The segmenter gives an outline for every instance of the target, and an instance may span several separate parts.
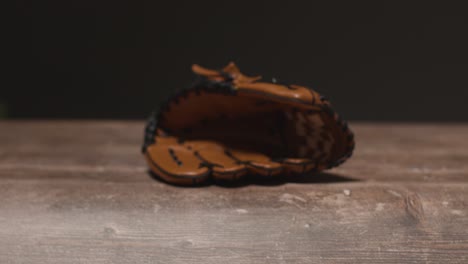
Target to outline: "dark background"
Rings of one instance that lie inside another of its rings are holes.
[[[220,68],[230,61],[235,61],[245,73],[277,77],[284,81],[307,85],[330,97],[338,111],[350,120],[449,121],[468,121],[468,30],[467,8],[440,0],[438,4],[409,1],[245,1],[130,1],[126,2],[106,1],[43,1],[15,1],[15,17],[9,22],[2,41],[8,44],[6,64],[8,69],[0,91],[0,114],[9,118],[145,118],[161,99],[172,90],[188,85],[192,79],[190,64],[197,63],[210,68]]]

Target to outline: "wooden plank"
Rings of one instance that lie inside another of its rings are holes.
[[[110,182],[73,180],[45,181],[39,179],[18,181],[10,179],[0,182],[0,255],[4,263],[212,263],[226,262],[233,263],[404,263],[466,263],[468,259],[468,184],[423,184],[351,183],[307,185],[293,184],[278,186],[249,186],[242,188],[224,188],[216,186],[195,189],[173,187],[154,182]]]
[[[211,185],[199,188],[181,188],[164,184],[150,177],[139,151],[143,124],[139,122],[48,122],[8,121],[0,124],[0,263],[371,263],[468,263],[468,149],[466,125],[354,124],[359,144],[354,158],[342,167],[318,176],[265,182],[258,180],[244,181],[235,186]]]
[[[38,122],[16,121],[2,121],[0,127],[0,171],[20,168],[25,171],[48,170],[89,170],[104,171],[127,170],[146,171],[146,165],[140,154],[144,123],[140,122],[126,122],[78,121],[70,122],[46,121]],[[354,156],[342,166],[329,172],[351,179],[378,181],[426,181],[433,182],[456,181],[468,182],[468,125],[452,124],[437,125],[427,124],[412,125],[408,124],[359,124],[352,124],[357,140],[357,146]]]

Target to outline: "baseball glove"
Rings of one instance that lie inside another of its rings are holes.
[[[210,178],[225,180],[233,180],[249,174],[272,176],[280,174],[299,174],[309,172],[317,172],[339,165],[351,156],[355,144],[353,135],[346,123],[333,110],[328,100],[315,91],[298,85],[261,81],[261,77],[248,77],[241,73],[233,62],[221,70],[209,70],[193,64],[192,69],[198,76],[192,87],[180,91],[166,101],[157,112],[153,113],[146,126],[143,152],[152,171],[166,181],[171,183],[188,185],[200,183]]]

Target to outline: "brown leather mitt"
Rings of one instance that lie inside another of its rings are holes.
[[[146,127],[143,152],[152,171],[166,181],[171,183],[188,185],[200,183],[210,178],[226,180],[232,180],[251,174],[266,176],[297,174],[309,172],[317,172],[339,165],[351,156],[355,144],[353,135],[346,123],[332,110],[330,102],[316,92],[303,86],[264,81],[259,77],[249,77],[242,74],[233,62],[221,70],[212,70],[193,65],[192,69],[198,77],[193,86],[180,91],[168,100],[151,117]]]

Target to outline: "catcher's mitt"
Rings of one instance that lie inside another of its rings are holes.
[[[346,123],[332,110],[329,101],[313,90],[300,86],[260,81],[261,77],[248,77],[242,74],[234,64],[230,64],[220,71],[206,69],[194,64],[192,69],[199,77],[192,87],[181,91],[164,103],[160,109],[152,115],[146,127],[143,151],[152,171],[168,182],[179,184],[194,184],[202,182],[210,177],[228,180],[237,179],[249,173],[270,176],[282,173],[291,173],[298,174],[312,171],[316,172],[339,165],[351,156],[354,146],[354,138]]]

